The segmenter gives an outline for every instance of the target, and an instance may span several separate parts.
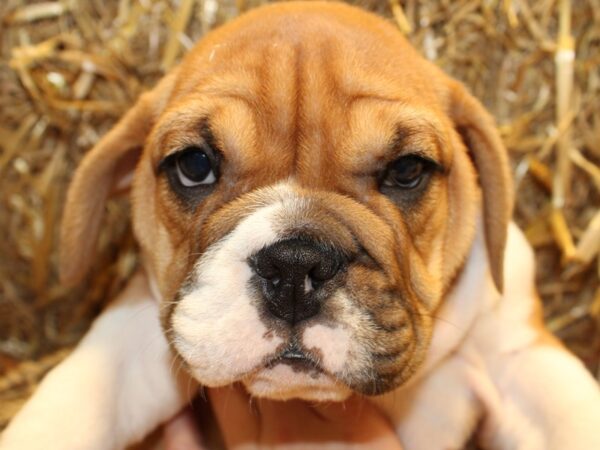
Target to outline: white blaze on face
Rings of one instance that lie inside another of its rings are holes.
[[[173,311],[172,320],[174,346],[188,364],[195,377],[204,385],[213,386],[228,384],[255,368],[282,343],[282,339],[269,332],[259,317],[255,299],[251,297],[249,282],[252,272],[247,262],[248,257],[279,239],[273,228],[274,218],[283,206],[280,202],[259,209],[241,221],[232,233],[209,249],[195,265],[189,290],[182,297]]]
[[[346,293],[338,291],[326,301],[334,309],[335,323],[321,324],[317,323],[306,328],[302,335],[302,343],[304,347],[317,353],[321,358],[320,362],[324,369],[333,374],[350,373],[361,373],[370,368],[369,349],[365,347],[364,342],[369,341],[368,328],[369,317],[356,307]]]
[[[302,342],[307,349],[317,350],[322,356],[321,363],[325,369],[332,373],[336,373],[341,372],[347,363],[350,352],[351,339],[351,335],[348,330],[339,325],[332,327],[320,324],[315,324],[305,329],[302,338]]]

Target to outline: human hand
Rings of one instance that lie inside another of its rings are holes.
[[[208,390],[208,396],[227,449],[246,450],[263,448],[282,449],[294,447],[305,449],[332,449],[339,448],[391,450],[401,450],[401,446],[392,426],[377,408],[367,401],[356,396],[352,397],[344,402],[309,403],[304,401],[294,400],[284,402],[262,399],[252,399],[240,385]],[[165,450],[204,450],[200,429],[190,411],[185,411],[165,426]]]

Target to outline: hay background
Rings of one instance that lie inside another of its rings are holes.
[[[109,298],[114,296],[136,265],[135,247],[128,225],[125,198],[110,203],[100,242],[100,257],[86,282],[71,290],[58,285],[56,265],[57,233],[66,186],[78,161],[129,107],[141,91],[153,85],[184,51],[207,30],[264,1],[204,0],[66,0],[41,3],[24,0],[3,0],[0,4],[0,244],[0,429],[32,390],[41,376],[68,353]],[[429,58],[466,83],[496,117],[513,162],[517,184],[516,219],[535,246],[538,265],[537,284],[543,299],[548,326],[581,358],[596,377],[600,377],[600,302],[598,249],[600,242],[600,108],[600,1],[582,0],[573,3],[572,26],[576,53],[573,90],[566,100],[573,108],[559,127],[555,118],[556,72],[554,58],[557,47],[559,7],[570,2],[549,0],[517,0],[401,1],[404,16],[391,14],[394,1],[354,1],[411,29],[407,36]],[[553,181],[565,168],[557,169],[556,148],[568,149],[571,160],[575,162],[564,209],[552,215]],[[563,211],[567,227],[560,228]]]

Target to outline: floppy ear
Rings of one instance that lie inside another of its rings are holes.
[[[96,249],[96,243],[105,209],[105,204],[111,192],[127,188],[144,145],[146,138],[160,113],[164,108],[173,86],[175,74],[172,72],[161,80],[154,89],[141,95],[137,102],[125,115],[85,156],[76,171],[68,190],[61,228],[61,245],[59,255],[59,266],[61,281],[66,284],[73,284],[81,280],[91,265]]]
[[[503,290],[503,269],[504,255],[509,221],[511,220],[513,204],[513,195],[512,182],[507,152],[498,133],[495,122],[479,101],[469,94],[464,86],[455,80],[450,80],[450,101],[449,114],[468,149],[478,173],[483,195],[483,212],[485,239],[493,279],[499,292]]]

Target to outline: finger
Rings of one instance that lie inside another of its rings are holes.
[[[257,402],[260,410],[261,432],[262,442],[275,447],[281,444],[301,443],[306,448],[319,448],[333,445],[342,448],[349,448],[365,450],[401,450],[400,442],[393,427],[388,420],[373,404],[359,397],[353,397],[343,402],[333,402],[311,403],[295,400],[284,402],[261,400]]]
[[[186,408],[163,426],[163,433],[165,450],[206,450],[202,443],[202,438],[198,424],[190,408]]]
[[[401,449],[400,442],[392,424],[386,416],[372,403],[366,399],[358,396],[354,396],[343,402],[325,402],[312,405],[314,413],[322,418],[323,422],[328,422],[330,427],[344,429],[347,433],[340,433],[344,438],[361,445],[360,448],[369,449]]]
[[[299,400],[278,401],[259,399],[256,402],[259,411],[260,429],[260,435],[264,444],[272,445],[290,443],[325,442],[329,440],[331,428],[321,418],[316,415],[309,404]]]
[[[373,414],[379,414],[378,410],[366,400],[358,396],[354,395],[342,402],[317,402],[310,404],[311,410],[325,421],[337,423],[348,423],[363,420],[365,416]]]
[[[216,419],[219,425],[223,439],[227,448],[234,448],[243,444],[253,444],[257,443],[258,437],[259,424],[257,412],[253,407],[250,397],[241,385],[236,384],[225,387],[207,389],[209,399]]]

